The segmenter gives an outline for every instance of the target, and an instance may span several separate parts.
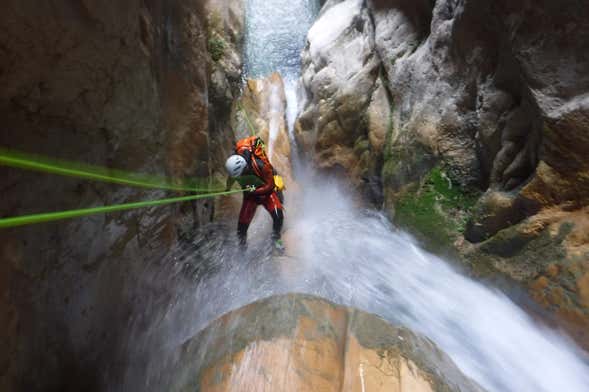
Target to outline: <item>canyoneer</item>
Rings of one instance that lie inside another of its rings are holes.
[[[272,239],[274,248],[280,253],[284,253],[284,247],[281,237],[281,232],[284,218],[282,193],[284,186],[282,178],[278,176],[266,155],[263,140],[255,135],[238,141],[235,148],[235,154],[230,156],[227,160],[225,166],[229,176],[227,180],[226,190],[229,190],[236,181],[244,190],[243,202],[239,216],[237,232],[240,244],[245,247],[247,243],[247,231],[258,206],[262,205],[271,215],[273,222],[273,228]]]

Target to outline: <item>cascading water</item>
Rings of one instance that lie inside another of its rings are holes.
[[[306,41],[306,35],[319,11],[319,0],[247,0],[246,15],[245,74],[246,78],[257,78],[266,76],[273,72],[279,72],[285,80],[297,80],[300,73],[301,65],[300,55]]]
[[[232,310],[269,296],[294,292],[311,294],[377,314],[393,323],[402,324],[427,336],[452,358],[463,372],[489,391],[504,391],[589,392],[589,365],[583,353],[559,333],[538,325],[521,309],[501,293],[463,276],[455,271],[443,260],[420,249],[409,236],[395,229],[381,213],[360,210],[333,181],[298,177],[303,189],[302,207],[296,215],[288,214],[290,245],[286,261],[277,262],[253,240],[246,255],[239,254],[231,234],[233,230],[217,226],[206,228],[194,238],[194,247],[178,249],[161,262],[149,266],[143,279],[149,285],[159,281],[166,293],[165,301],[156,296],[145,300],[147,309],[159,309],[158,318],[133,320],[138,331],[128,344],[130,367],[119,390],[166,390],[184,366],[179,354],[183,345],[215,319]],[[274,1],[250,0],[248,4],[247,65],[248,76],[260,76],[278,69],[288,79],[298,75],[300,45],[291,45],[316,13],[316,3],[303,0]]]
[[[320,6],[318,0],[299,0],[295,1],[281,0],[248,0],[246,11],[245,73],[245,78],[257,78],[264,77],[273,72],[279,72],[284,80],[287,105],[287,123],[291,139],[294,140],[292,133],[298,110],[297,88],[301,69],[301,53],[306,41],[306,36],[316,17],[319,12]]]
[[[167,267],[155,267],[144,280],[149,281],[164,281],[169,302],[158,319],[132,346],[145,350],[135,353],[136,361],[153,358],[146,372],[127,381],[136,388],[139,379],[144,390],[160,390],[161,385],[171,385],[178,371],[186,367],[185,360],[181,358],[182,345],[217,318],[233,310],[269,296],[290,293],[306,293],[376,314],[395,324],[404,325],[428,337],[453,359],[460,369],[488,391],[503,392],[585,392],[589,390],[589,365],[584,355],[566,338],[555,332],[538,325],[522,310],[500,292],[486,287],[456,272],[444,261],[419,249],[410,237],[394,229],[382,214],[359,209],[336,184],[323,180],[304,184],[304,208],[298,216],[290,216],[291,226],[288,235],[296,240],[288,251],[289,258],[278,262],[263,251],[261,243],[252,243],[247,256],[237,253],[235,242],[220,232],[203,231],[195,240],[197,252],[184,249],[168,256]],[[187,269],[187,264],[205,269],[201,272]]]

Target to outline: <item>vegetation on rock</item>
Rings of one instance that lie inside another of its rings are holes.
[[[429,172],[422,184],[406,191],[395,203],[395,221],[400,225],[414,232],[429,246],[438,250],[450,247],[456,238],[463,232],[471,210],[475,204],[479,193],[456,186],[441,168],[437,167]]]
[[[217,34],[213,34],[213,36],[209,37],[208,42],[208,50],[210,55],[213,61],[217,62],[223,57],[227,45],[224,39]]]
[[[228,46],[227,42],[223,37],[223,23],[221,18],[218,12],[213,12],[209,15],[208,22],[208,38],[207,45],[208,51],[213,61],[216,62],[220,61],[223,57]]]

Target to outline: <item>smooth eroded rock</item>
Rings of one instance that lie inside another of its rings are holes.
[[[463,375],[446,355],[438,350],[432,342],[403,328],[391,326],[380,318],[360,311],[335,305],[315,297],[294,294],[265,299],[232,312],[216,321],[183,346],[182,353],[177,359],[180,372],[169,376],[173,387],[163,389],[178,391],[198,390],[204,392],[273,390],[278,391],[375,391],[422,392],[445,391],[483,391],[476,384]]]

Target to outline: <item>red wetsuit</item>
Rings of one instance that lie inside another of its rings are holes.
[[[273,220],[273,239],[276,240],[280,239],[284,216],[282,203],[275,189],[274,174],[274,170],[269,161],[258,158],[249,151],[245,151],[238,149],[235,151],[246,159],[248,165],[241,177],[254,176],[263,184],[256,186],[256,190],[252,192],[245,192],[238,222],[238,235],[241,243],[245,244],[247,236],[247,231],[256,211],[257,207],[261,205],[269,212]],[[243,187],[248,184],[238,178],[237,180]]]

